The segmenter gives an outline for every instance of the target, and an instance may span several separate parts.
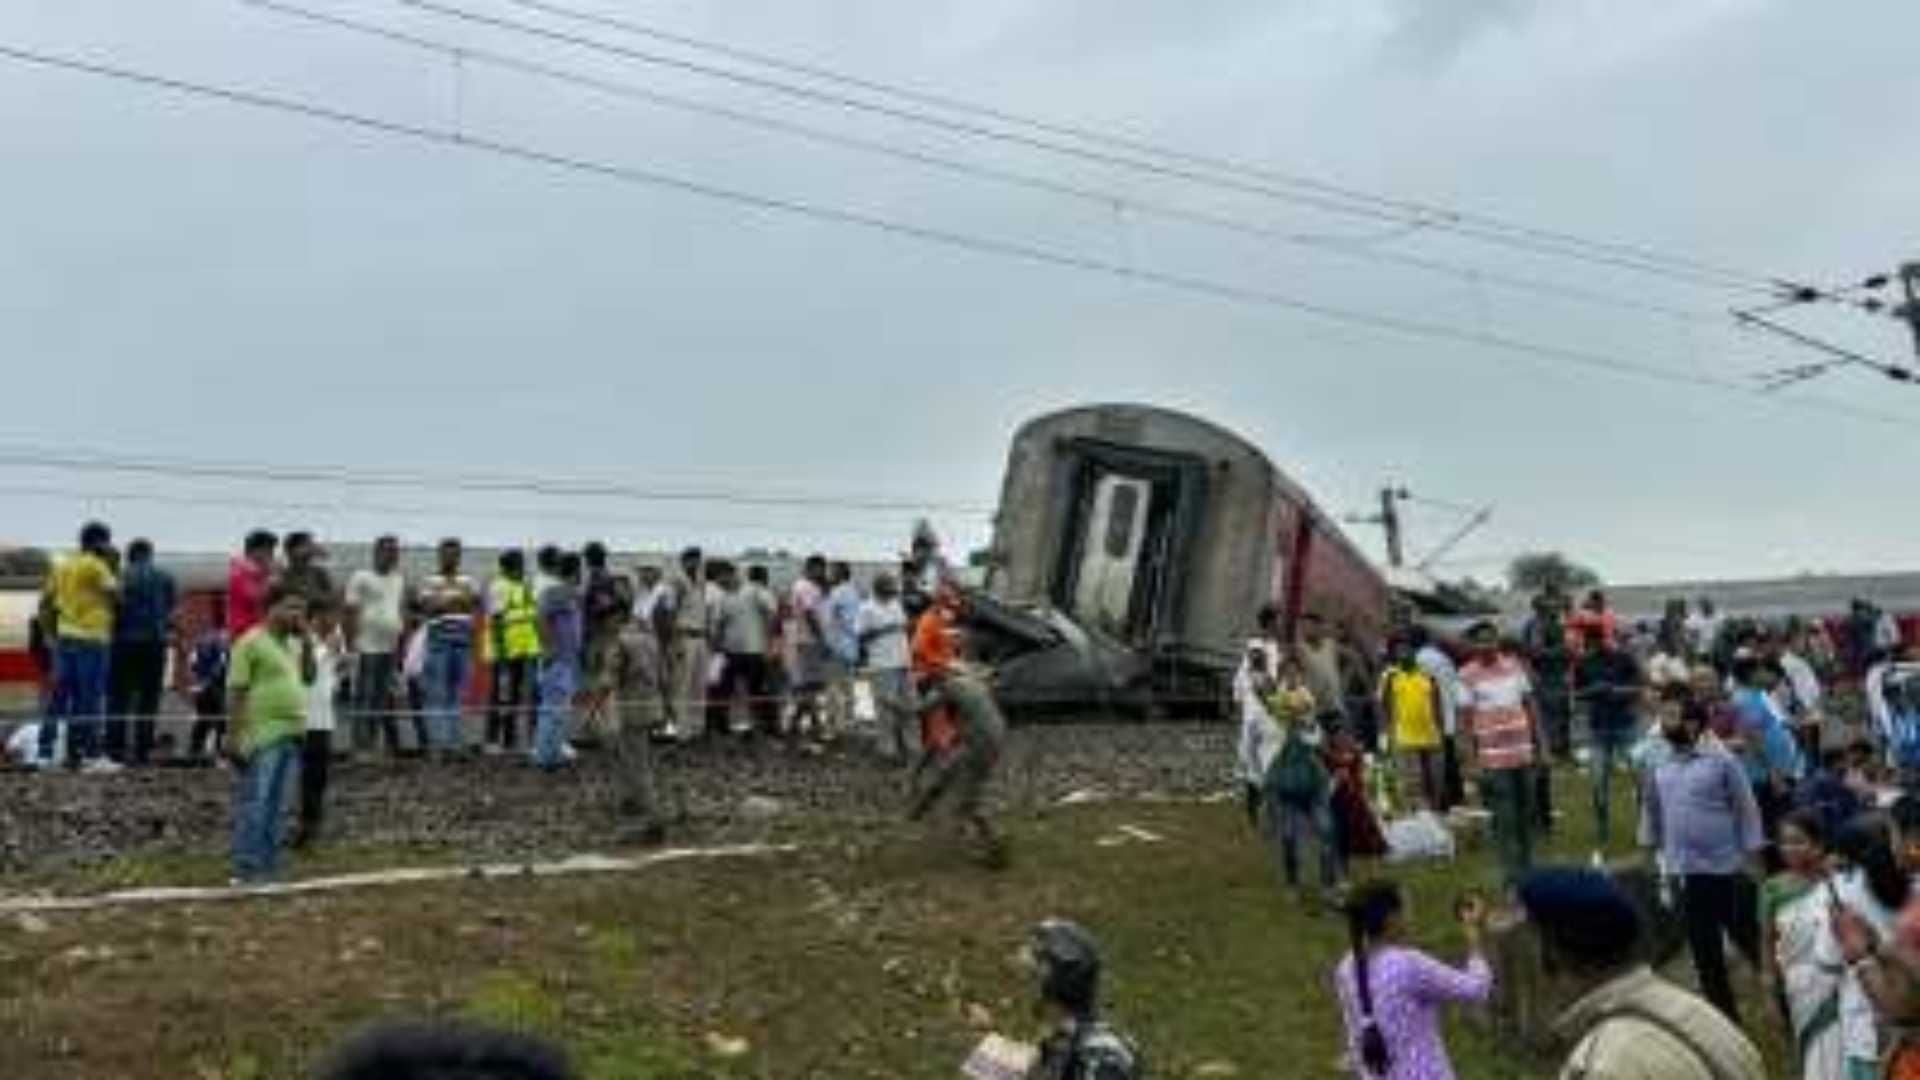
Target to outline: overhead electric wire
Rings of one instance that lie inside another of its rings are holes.
[[[1821,363],[1799,365],[1766,373],[1760,376],[1766,391],[1772,392],[1822,374],[1836,367],[1854,366],[1873,371],[1895,382],[1913,385],[1920,376],[1914,369],[1866,355],[1770,320],[1753,311],[1744,310],[1731,313],[1737,323],[1744,328],[1762,330],[1804,348],[1824,354],[1831,359]]]
[[[1000,239],[782,196],[760,194],[674,174],[574,156],[467,132],[449,131],[297,99],[148,72],[90,59],[1,45],[0,56],[15,62],[308,119],[435,146],[459,148],[576,174],[681,193],[781,214],[832,223],[971,252],[1150,285],[1178,292],[1287,311],[1345,325],[1478,347],[1532,363],[1577,368],[1762,397],[1750,384],[1610,354],[1495,334],[1490,332],[1305,299],[1282,292],[1118,262],[1023,242]],[[1914,418],[1830,399],[1800,396],[1770,400],[1871,421],[1914,433]]]
[[[1787,283],[1782,279],[1635,245],[1587,238],[1421,201],[1391,197],[1320,179],[1168,146],[1104,130],[1040,118],[980,102],[854,75],[842,70],[644,24],[630,18],[610,16],[544,0],[500,0],[508,6],[753,64],[773,70],[962,114],[1015,125],[1108,148],[1147,155],[1270,184],[1278,184],[1421,220],[1425,224],[1454,231],[1468,225],[1553,244],[1592,249],[1769,290]]]
[[[246,462],[155,456],[147,454],[38,446],[0,445],[0,467],[134,474],[271,483],[331,484],[360,487],[449,490],[477,493],[520,494],[551,498],[608,499],[647,503],[722,505],[761,508],[817,509],[869,513],[909,513],[934,511],[982,518],[993,513],[989,507],[901,497],[868,497],[825,493],[652,486],[597,479],[560,479],[523,475],[358,469],[335,465]]]
[[[1424,221],[1430,228],[1520,250],[1641,273],[1708,288],[1774,295],[1787,283],[1757,275],[1731,280],[1722,272],[1697,269],[1601,251],[1580,252],[1520,232],[1502,233],[1447,216],[1419,215],[1286,188],[1273,182],[1212,174],[1114,151],[1090,148],[821,89],[679,57],[642,50],[432,0],[386,0],[392,4],[452,20],[734,84],[844,110],[853,111],[1112,168],[1315,208],[1325,212],[1385,222]]]
[[[796,526],[785,523],[629,516],[571,511],[386,503],[349,500],[334,502],[256,498],[250,495],[90,489],[63,485],[0,483],[0,496],[79,502],[143,503],[180,507],[235,508],[267,513],[348,516],[376,515],[464,520],[492,520],[529,523],[564,522],[608,528],[676,529],[686,533],[750,534],[754,533],[824,531],[839,535],[900,540],[904,530],[848,525],[837,521],[830,526]]]
[[[1074,184],[1032,173],[981,164],[894,143],[832,131],[765,114],[688,98],[490,50],[460,44],[319,11],[283,0],[244,0],[250,6],[276,14],[437,54],[461,63],[476,63],[621,99],[632,100],[774,132],[819,145],[884,157],[955,175],[1040,192],[1096,206],[1273,243],[1303,247],[1339,258],[1396,266],[1472,284],[1551,297],[1584,305],[1630,311],[1701,324],[1724,324],[1728,319],[1723,311],[1686,308],[1549,279],[1533,278],[1374,247],[1425,228],[1419,223],[1397,226],[1377,236],[1347,238],[1299,233],[1249,219],[1140,199],[1123,192]]]

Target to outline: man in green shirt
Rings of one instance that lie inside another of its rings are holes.
[[[267,591],[267,618],[232,645],[227,678],[228,712],[232,725],[228,745],[239,774],[234,793],[231,861],[233,882],[238,886],[269,882],[276,873],[280,842],[280,824],[305,731],[308,688],[315,679],[315,661],[306,630],[306,603],[302,593],[278,583]]]

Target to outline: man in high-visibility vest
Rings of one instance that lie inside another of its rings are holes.
[[[530,712],[534,671],[541,649],[537,597],[527,577],[524,552],[509,549],[499,556],[498,572],[488,587],[488,630],[486,644],[491,676],[490,712],[485,746],[490,753],[516,750],[523,719]]]

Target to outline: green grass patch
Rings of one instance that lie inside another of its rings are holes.
[[[491,1024],[532,1034],[558,1034],[565,1030],[564,1010],[559,1000],[548,993],[534,977],[517,971],[498,971],[487,974],[469,994],[461,1011],[464,1017],[478,1023]]]

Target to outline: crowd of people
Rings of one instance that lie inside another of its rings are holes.
[[[982,792],[997,761],[1005,727],[987,684],[960,658],[964,597],[931,529],[920,527],[899,567],[860,584],[848,563],[810,556],[798,577],[777,595],[767,566],[738,566],[689,547],[672,564],[619,567],[598,541],[571,550],[503,551],[486,580],[468,574],[460,540],[441,541],[428,574],[405,574],[399,539],[384,535],[371,546],[371,563],[338,582],[313,534],[252,532],[232,559],[216,616],[183,650],[195,718],[184,748],[156,733],[169,654],[182,645],[179,590],[146,541],[135,540],[122,559],[105,524],[83,527],[78,550],[51,573],[35,622],[49,674],[44,716],[21,737],[22,757],[39,769],[69,767],[96,774],[167,761],[238,768],[232,845],[235,880],[254,883],[275,875],[285,803],[299,799],[292,846],[311,844],[325,829],[329,776],[338,757],[451,758],[514,754],[547,773],[566,771],[583,740],[605,747],[619,781],[620,839],[656,843],[664,832],[653,782],[653,743],[739,740],[814,751],[835,740],[866,737],[878,762],[910,769],[909,814],[918,819],[945,805],[985,860],[1004,859],[1004,847],[986,818]]]
[[[1263,610],[1233,683],[1240,724],[1236,763],[1249,820],[1272,850],[1282,883],[1304,908],[1343,912],[1353,946],[1334,977],[1356,1075],[1411,1080],[1451,1077],[1435,1011],[1446,1001],[1486,999],[1494,977],[1482,950],[1490,902],[1469,894],[1457,909],[1469,956],[1457,969],[1403,944],[1404,896],[1388,879],[1355,880],[1354,862],[1390,853],[1399,823],[1424,816],[1460,828],[1484,821],[1508,902],[1539,926],[1546,952],[1583,990],[1562,1020],[1581,1031],[1567,1077],[1756,1077],[1758,1057],[1739,1024],[1757,1008],[1779,1011],[1806,1080],[1920,1076],[1920,654],[1895,621],[1862,601],[1839,623],[1723,619],[1708,602],[1672,605],[1659,621],[1626,625],[1597,590],[1576,604],[1548,591],[1515,628],[1482,619],[1453,639],[1407,624],[1372,657],[1311,611],[1290,627],[1280,609]],[[863,731],[876,760],[911,767],[907,810],[916,819],[945,803],[984,859],[1005,858],[982,802],[1005,732],[988,686],[960,660],[963,598],[930,530],[920,530],[898,568],[859,583],[848,564],[814,556],[779,590],[765,565],[736,566],[690,547],[669,565],[618,566],[604,545],[502,552],[484,580],[468,572],[459,540],[439,543],[430,573],[406,574],[397,538],[378,538],[369,564],[339,581],[311,533],[251,533],[231,562],[217,620],[183,644],[180,591],[144,540],[117,551],[108,527],[94,522],[50,576],[36,624],[50,674],[43,718],[24,747],[37,767],[103,772],[177,759],[234,768],[233,878],[250,885],[277,874],[286,804],[298,800],[293,845],[322,836],[331,766],[339,756],[446,759],[514,753],[544,772],[566,772],[583,737],[605,746],[618,776],[620,840],[658,843],[663,831],[652,776],[654,743],[734,740],[808,749]],[[1536,867],[1541,835],[1560,826],[1555,787],[1585,772],[1592,867]],[[1698,976],[1699,999],[1647,971],[1639,945],[1648,917],[1680,923]],[[1630,900],[1605,871],[1626,821],[1661,883],[1651,911]],[[195,720],[184,747],[157,733],[169,656],[182,651]],[[1728,966],[1728,941],[1759,975],[1766,995],[1743,1004]],[[1051,943],[1066,954],[1091,945],[1062,930]]]
[[[1250,820],[1273,848],[1284,886],[1311,909],[1334,905],[1346,912],[1355,948],[1335,977],[1360,1077],[1451,1078],[1430,1014],[1439,1001],[1484,999],[1492,976],[1477,955],[1456,970],[1397,947],[1400,893],[1379,878],[1348,886],[1350,862],[1382,853],[1380,820],[1436,813],[1457,829],[1484,820],[1509,899],[1524,907],[1539,902],[1543,871],[1600,911],[1618,823],[1628,818],[1659,883],[1653,914],[1684,928],[1701,994],[1721,1020],[1709,1026],[1632,963],[1634,947],[1607,956],[1602,968],[1673,1007],[1672,1031],[1694,1036],[1691,1046],[1667,1047],[1694,1070],[1608,1071],[1591,1058],[1644,1056],[1658,1040],[1607,1039],[1589,1046],[1579,1076],[1760,1076],[1725,1065],[1748,1054],[1726,943],[1747,958],[1767,992],[1759,1007],[1779,1012],[1806,1080],[1920,1076],[1920,810],[1920,653],[1892,618],[1861,601],[1835,629],[1811,620],[1724,620],[1707,603],[1671,605],[1659,624],[1626,626],[1596,591],[1575,606],[1549,592],[1516,628],[1479,620],[1449,643],[1414,625],[1391,639],[1375,669],[1309,615],[1288,643],[1277,610],[1264,611],[1235,682],[1242,723],[1238,759]],[[1555,771],[1563,780],[1584,771],[1592,821],[1590,878],[1534,866],[1541,836],[1556,827]],[[1598,952],[1638,938],[1643,914],[1629,905],[1606,916],[1620,925],[1591,943]],[[1306,847],[1317,848],[1317,892],[1300,888]],[[1471,898],[1461,912],[1474,945],[1485,907]],[[1591,1003],[1568,1014],[1589,1021],[1607,1009]]]

